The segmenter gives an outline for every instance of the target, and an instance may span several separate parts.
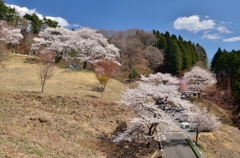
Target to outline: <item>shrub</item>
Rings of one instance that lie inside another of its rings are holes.
[[[132,79],[136,79],[140,76],[139,75],[135,69],[133,69]],[[131,72],[128,77],[129,77],[130,80],[131,78]]]

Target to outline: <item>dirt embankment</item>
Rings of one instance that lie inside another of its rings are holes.
[[[108,144],[104,147],[98,138],[102,138],[109,139],[112,133],[121,122],[125,122],[130,114],[124,107],[120,106],[113,102],[104,102],[100,100],[87,99],[83,99],[75,97],[49,96],[24,94],[22,93],[0,93],[0,156],[11,157],[82,157],[107,157],[109,153],[105,151]]]

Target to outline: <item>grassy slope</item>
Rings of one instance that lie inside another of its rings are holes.
[[[223,158],[230,157],[235,158],[240,157],[240,146],[239,148],[240,140],[240,131],[236,128],[231,126],[231,112],[223,109],[215,104],[212,104],[210,112],[220,117],[222,124],[219,130],[213,132],[201,134],[201,132],[198,140],[199,148],[203,154],[206,158]],[[205,99],[202,98],[197,104],[198,106],[203,107],[208,105],[209,101]],[[195,141],[195,136],[191,138]]]
[[[131,114],[115,103],[120,97],[120,91],[124,90],[126,86],[115,80],[111,80],[107,86],[103,96],[97,91],[98,83],[93,73],[84,71],[77,71],[55,67],[54,74],[51,80],[47,81],[44,94],[41,94],[41,86],[33,65],[23,62],[30,56],[20,55],[10,55],[4,64],[4,68],[0,70],[0,86],[0,156],[19,157],[107,157],[107,152],[102,152],[104,149],[97,138],[103,135],[109,136],[116,128],[120,122],[127,121],[127,116]]]
[[[199,147],[203,154],[206,158],[230,158],[236,158],[240,157],[240,146],[239,148],[240,140],[240,133],[238,129],[228,125],[222,124],[221,128],[217,131],[211,133],[201,134],[199,137],[199,141],[200,147]]]
[[[41,86],[33,66],[23,62],[30,56],[20,55],[10,55],[8,60],[4,64],[4,69],[0,69],[0,132],[0,156],[19,157],[114,157],[128,157],[123,154],[123,149],[130,154],[133,150],[130,146],[126,145],[119,148],[107,141],[101,141],[110,138],[110,133],[112,133],[121,121],[127,121],[127,117],[132,115],[122,107],[113,102],[120,99],[120,91],[124,90],[126,86],[115,80],[111,80],[107,86],[103,98],[101,98],[101,94],[97,91],[98,83],[93,73],[86,71],[78,71],[56,67],[54,72],[54,76],[46,83],[45,92],[41,94]],[[211,158],[218,157],[236,157],[240,155],[240,148],[238,147],[240,134],[237,129],[227,125],[223,125],[220,130],[212,133],[204,134],[199,136],[200,149],[203,153],[205,157]],[[230,120],[229,113],[221,109],[215,105],[212,107],[215,114],[221,115],[225,123],[229,124]],[[207,104],[206,101],[202,101],[200,106]],[[141,149],[143,155],[146,151]],[[120,153],[120,156],[115,155]]]
[[[46,82],[45,88],[44,95],[55,95],[55,94],[63,96],[70,96],[83,97],[100,98],[107,101],[115,101],[119,99],[119,93],[125,89],[125,86],[119,82],[115,80],[110,80],[108,84],[104,93],[103,98],[101,98],[101,94],[97,90],[99,86],[98,82],[95,76],[92,72],[84,71],[78,71],[70,69],[55,67],[53,75],[51,79]],[[5,63],[3,62],[5,68],[1,70],[0,76],[1,78],[1,85],[0,90],[10,92],[20,92],[40,94],[41,92],[41,87],[40,80],[37,75],[35,68],[34,69],[35,64],[25,63],[27,58],[33,58],[26,55],[10,55]]]

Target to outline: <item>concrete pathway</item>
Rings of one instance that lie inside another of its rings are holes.
[[[165,155],[165,158],[196,158],[196,157],[192,150],[189,146],[184,137],[183,133],[179,132],[172,132],[172,134],[164,141],[162,141],[163,150]]]
[[[168,136],[166,140],[161,142],[165,158],[196,158],[196,157],[190,146],[188,144],[185,139],[186,138],[186,133],[183,133],[180,127],[176,126],[174,126],[169,129],[170,133],[171,132],[170,136]]]

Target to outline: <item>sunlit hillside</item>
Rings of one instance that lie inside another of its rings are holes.
[[[123,158],[130,158],[134,157],[141,158],[148,158],[155,154],[157,148],[151,149],[145,148],[145,144],[139,147],[130,144],[122,144],[119,146],[111,142],[112,135],[116,128],[123,125],[124,122],[128,123],[128,118],[134,115],[123,106],[116,104],[116,101],[120,100],[121,92],[128,86],[116,80],[110,80],[103,95],[99,92],[99,85],[94,73],[88,70],[80,70],[67,68],[57,65],[55,66],[53,76],[46,82],[44,93],[41,93],[41,85],[35,69],[35,64],[31,62],[33,57],[27,55],[15,54],[9,54],[1,64],[0,75],[0,142],[0,157],[21,157],[25,158],[32,157],[48,157],[63,158],[67,157],[96,158],[110,158],[114,157]],[[223,124],[219,130],[211,133],[200,134],[199,139],[199,147],[203,154],[207,158],[218,158],[232,157],[237,158],[240,154],[240,150],[238,146],[240,137],[240,133],[238,129],[231,126],[231,113],[214,104],[211,108],[212,112],[221,117]],[[201,99],[195,102],[200,106],[208,105],[209,100]]]
[[[53,76],[47,81],[45,86],[44,95],[50,95],[73,96],[80,97],[99,98],[108,101],[114,101],[119,100],[120,92],[124,90],[125,86],[116,80],[110,79],[102,98],[99,89],[99,84],[93,72],[85,70],[78,70],[67,68],[55,66]],[[41,88],[40,79],[36,71],[36,64],[32,64],[31,60],[33,57],[26,55],[16,54],[12,54],[7,57],[7,60],[3,62],[3,68],[0,69],[0,76],[1,78],[0,83],[1,85],[0,90],[6,92],[17,92],[32,93],[41,94]]]

